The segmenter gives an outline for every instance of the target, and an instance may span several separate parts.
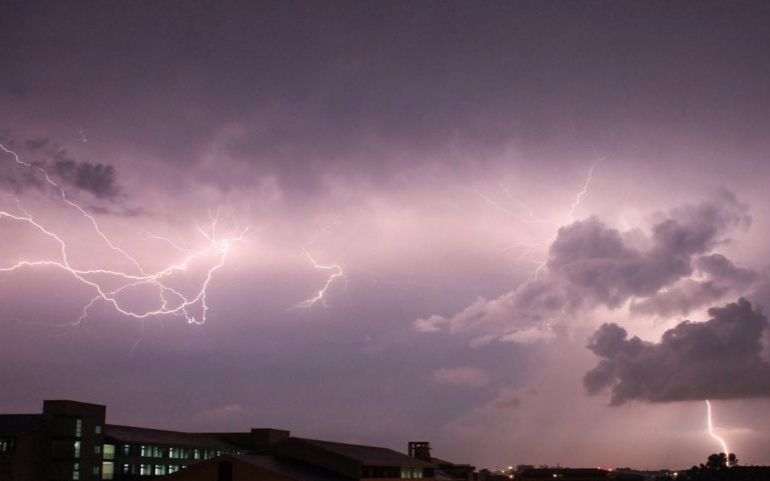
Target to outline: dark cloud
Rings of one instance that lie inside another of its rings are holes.
[[[25,140],[23,144],[27,149],[32,150],[36,150],[44,148],[51,144],[50,139],[46,138],[38,138],[36,139],[31,139]]]
[[[645,314],[654,314],[664,317],[675,315],[685,315],[697,308],[705,306],[729,294],[735,294],[743,292],[756,283],[763,277],[760,273],[750,269],[737,267],[728,259],[718,253],[697,258],[693,263],[694,271],[705,279],[704,280],[686,279],[681,280],[671,287],[645,299],[632,303],[631,312]]]
[[[645,342],[637,337],[628,338],[626,330],[615,324],[604,324],[591,336],[587,348],[603,359],[584,376],[584,384],[589,393],[596,394],[606,389],[611,389],[611,403],[617,405],[633,400],[656,402],[713,399],[728,399],[770,396],[770,366],[761,356],[764,334],[768,327],[767,318],[748,301],[742,298],[737,302],[709,309],[710,321],[699,323],[685,321],[665,332],[658,343]]]
[[[9,149],[17,153],[24,161],[46,169],[53,178],[66,186],[74,187],[79,191],[88,193],[100,200],[116,201],[120,194],[120,188],[116,179],[116,169],[112,165],[79,160],[72,157],[69,153],[48,138],[37,138],[17,142],[12,140],[5,143]],[[0,165],[0,182],[4,188],[18,194],[29,188],[40,189],[46,186],[38,171],[15,163],[9,158]]]
[[[672,209],[653,225],[648,236],[636,230],[623,233],[606,225],[596,216],[560,228],[556,240],[551,244],[542,275],[493,300],[480,299],[453,317],[434,316],[416,321],[418,330],[433,331],[446,324],[453,330],[470,329],[493,330],[501,340],[517,341],[514,333],[538,325],[549,332],[529,338],[550,339],[559,327],[556,321],[567,314],[573,314],[578,310],[603,306],[615,309],[634,299],[637,311],[662,313],[679,311],[717,299],[731,291],[746,287],[757,279],[752,271],[736,267],[724,256],[710,253],[718,246],[727,241],[730,231],[750,225],[749,208],[728,191],[721,191],[711,200]],[[689,279],[697,270],[713,279],[711,284],[703,284]]]
[[[88,192],[101,199],[114,199],[118,194],[119,190],[115,181],[115,170],[113,166],[104,164],[85,162],[80,162],[70,159],[64,159],[62,160],[57,160],[54,165],[54,170],[59,177],[69,184],[83,191]]]
[[[110,208],[102,206],[91,205],[86,208],[89,212],[100,215],[109,215],[129,218],[134,217],[140,217],[153,216],[154,214],[141,207],[127,207],[122,205],[117,208]]]

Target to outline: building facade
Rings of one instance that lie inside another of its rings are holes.
[[[239,454],[240,449],[214,434],[176,432],[105,424],[106,406],[63,400],[44,401],[42,414],[0,415],[0,481],[78,481],[146,479],[175,472],[188,466],[225,453]]]
[[[0,415],[0,481],[82,481],[115,480],[136,481],[167,477],[171,480],[208,479],[219,481],[233,481],[237,479],[296,481],[384,481],[396,479],[419,479],[423,481],[473,481],[473,466],[453,464],[431,456],[428,442],[410,443],[408,455],[386,448],[293,437],[288,431],[275,429],[252,429],[246,432],[192,433],[106,424],[106,406],[65,400],[52,400],[43,402],[43,411],[39,414]]]

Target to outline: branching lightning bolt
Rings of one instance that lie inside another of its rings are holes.
[[[705,402],[707,407],[707,423],[708,429],[710,436],[720,443],[722,450],[726,456],[729,456],[730,452],[727,444],[724,439],[717,435],[714,430],[712,418],[712,409],[710,401],[706,400]]]
[[[304,251],[304,254],[316,269],[330,271],[330,274],[323,286],[316,294],[316,295],[301,302],[296,307],[309,308],[319,303],[324,307],[328,307],[326,300],[326,294],[335,281],[337,279],[346,277],[342,268],[339,264],[321,264],[316,261],[308,251]]]
[[[134,267],[134,272],[106,269],[79,269],[70,262],[67,243],[60,235],[47,228],[19,205],[19,213],[0,210],[0,218],[29,225],[59,245],[59,258],[55,260],[21,260],[12,265],[0,268],[0,272],[11,272],[26,268],[48,266],[66,271],[81,283],[93,289],[94,297],[86,304],[73,324],[77,325],[87,318],[91,308],[99,302],[105,302],[120,314],[137,319],[145,319],[152,316],[177,315],[184,317],[188,323],[204,324],[209,307],[207,301],[207,291],[215,273],[225,265],[232,245],[243,240],[249,228],[236,228],[233,234],[220,238],[216,232],[219,214],[211,215],[211,225],[208,233],[198,225],[198,230],[209,243],[200,250],[185,250],[186,256],[162,269],[154,272],[147,272],[136,258],[115,244],[101,228],[96,219],[78,204],[69,198],[64,188],[54,180],[42,166],[26,162],[15,152],[0,143],[0,149],[11,156],[17,164],[36,170],[58,193],[61,200],[88,221],[96,234],[111,250],[125,259]],[[187,295],[168,285],[173,275],[190,270],[194,261],[211,258],[213,262],[206,272],[201,283],[192,295]],[[157,291],[158,298],[156,306],[145,310],[130,309],[121,303],[120,295],[129,289],[148,285]],[[116,288],[108,289],[98,280],[106,277],[121,284]],[[161,237],[151,236],[174,245],[172,241]]]
[[[519,243],[506,247],[501,251],[507,251],[518,248],[523,248],[522,252],[516,259],[515,264],[524,261],[531,262],[536,266],[532,276],[537,279],[545,268],[547,264],[547,260],[542,258],[534,259],[529,257],[537,248],[549,245],[550,241],[536,243]],[[598,164],[607,159],[604,157],[600,157],[591,164],[589,168],[583,184],[581,188],[577,193],[567,213],[566,217],[570,223],[575,221],[575,213],[581,203],[584,196],[588,193],[590,185],[593,179],[594,171]],[[506,195],[526,212],[528,218],[522,221],[528,223],[534,223],[551,224],[559,227],[560,223],[547,219],[541,218],[535,215],[534,210],[528,205],[522,201],[514,197],[510,191],[506,190]],[[508,213],[514,215],[512,211],[496,202],[489,197],[478,192],[477,193],[483,199],[495,207]]]

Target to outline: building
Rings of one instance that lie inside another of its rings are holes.
[[[223,453],[239,453],[240,449],[216,435],[176,432],[105,424],[106,406],[65,400],[48,400],[43,403],[42,414],[0,415],[0,481],[128,480],[172,473],[194,463],[213,458]]]
[[[409,443],[409,455],[386,448],[293,437],[289,431],[274,429],[252,429],[246,432],[212,433],[191,433],[106,424],[106,406],[63,400],[52,400],[43,402],[43,412],[39,414],[0,415],[0,481],[51,481],[144,480],[160,478],[180,481],[202,479],[221,481],[253,480],[266,481],[339,481],[408,479],[474,481],[473,466],[455,464],[429,456],[430,448],[427,442]]]
[[[409,456],[430,463],[434,468],[436,479],[448,481],[450,480],[457,481],[474,481],[477,476],[474,466],[467,464],[458,464],[435,457],[432,457],[431,452],[430,443],[426,441],[413,441],[408,443],[408,450]]]
[[[435,472],[432,464],[387,448],[291,437],[275,444],[269,455],[224,455],[217,458],[197,465],[168,477],[168,481],[382,481],[389,481],[395,479],[418,479],[422,481],[436,481]]]
[[[177,473],[163,478],[164,481],[239,481],[243,480],[256,481],[354,481],[336,473],[313,466],[293,461],[284,460],[268,455],[250,455],[223,455],[213,460],[200,463]]]
[[[515,480],[543,480],[547,479],[551,480],[572,481],[644,481],[649,478],[646,475],[628,470],[611,470],[587,468],[540,468],[536,469],[528,469],[515,475]]]
[[[556,479],[564,481],[600,481],[612,479],[610,470],[586,468],[537,468],[525,470],[515,476],[515,480],[543,480],[548,479],[552,480]]]

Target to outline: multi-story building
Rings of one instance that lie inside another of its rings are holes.
[[[173,473],[189,465],[227,453],[239,454],[240,449],[214,434],[188,433],[105,424],[106,406],[72,401],[50,400],[44,401],[42,414],[0,415],[0,481],[62,481],[127,480]]]
[[[404,479],[473,481],[473,466],[458,465],[431,457],[428,442],[410,443],[409,455],[385,448],[292,437],[288,431],[273,429],[252,429],[247,432],[215,433],[190,433],[105,424],[106,406],[72,401],[44,401],[42,414],[0,415],[0,481],[50,481],[143,480],[171,475],[169,479],[231,481],[242,479],[258,481],[372,481],[399,478]]]

